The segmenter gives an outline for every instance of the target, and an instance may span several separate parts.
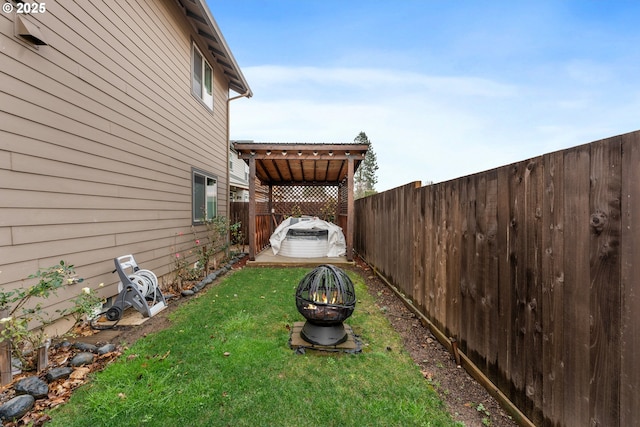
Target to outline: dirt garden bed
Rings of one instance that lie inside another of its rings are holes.
[[[365,263],[358,260],[356,269],[365,280],[369,292],[376,300],[376,304],[385,314],[394,328],[402,337],[405,348],[419,367],[426,381],[434,387],[455,419],[461,422],[467,427],[514,427],[518,425],[489,393],[463,369],[458,367],[451,354],[404,304],[371,270]]]

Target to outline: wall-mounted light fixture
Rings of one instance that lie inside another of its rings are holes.
[[[313,153],[314,156],[317,156],[318,155],[318,151],[316,150],[314,150]]]
[[[297,154],[299,155],[297,156],[301,156],[302,155],[302,151],[299,150]]]
[[[345,152],[346,156],[350,156],[350,151],[347,151]]]
[[[285,150],[283,150],[282,153],[283,156],[286,156],[287,155],[287,151]]]
[[[330,155],[328,156],[333,156],[333,152],[331,149],[328,154]]]
[[[271,155],[271,150],[267,150],[266,153],[267,156]]]

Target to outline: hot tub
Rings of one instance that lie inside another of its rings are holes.
[[[325,257],[329,249],[328,236],[328,230],[324,229],[313,228],[309,229],[289,229],[285,238],[281,243],[279,255],[287,257],[310,258]]]
[[[325,257],[338,257],[343,256],[346,252],[346,244],[344,236],[340,227],[332,223],[318,219],[317,217],[309,217],[295,218],[289,217],[282,222],[276,229],[270,238],[270,243],[274,255],[281,255],[287,257],[312,258]]]

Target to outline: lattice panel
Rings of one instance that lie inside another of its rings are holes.
[[[339,214],[347,215],[348,209],[348,190],[347,192],[348,185],[345,179],[338,188],[339,200],[338,210]]]
[[[335,222],[338,202],[338,186],[273,186],[273,200],[272,205],[275,214],[285,216],[283,217],[305,215],[312,216],[316,216],[326,221]]]

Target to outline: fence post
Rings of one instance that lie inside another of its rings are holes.
[[[47,339],[46,342],[37,349],[37,372],[39,373],[48,367],[48,351],[51,343],[51,339]]]
[[[11,356],[11,343],[8,339],[4,340],[0,339],[0,386],[8,384],[12,381],[13,377],[12,375]],[[5,308],[0,310],[0,318],[4,318],[8,317],[9,310]],[[4,328],[4,324],[0,323],[0,333]]]

